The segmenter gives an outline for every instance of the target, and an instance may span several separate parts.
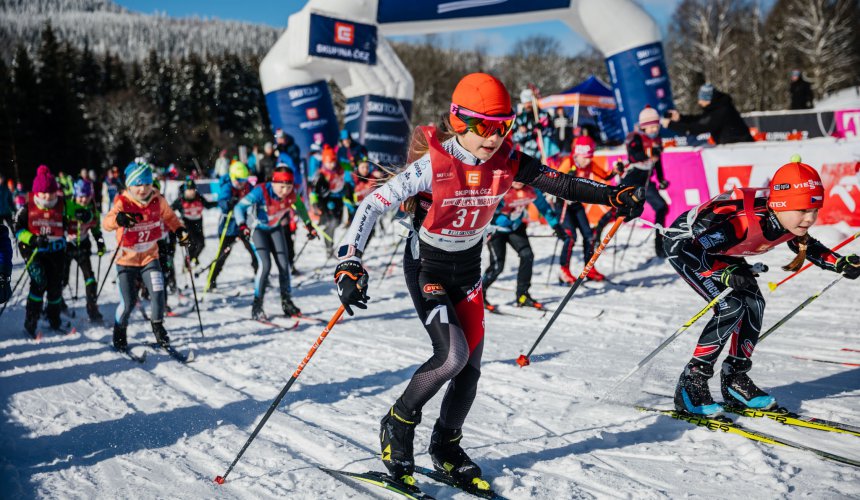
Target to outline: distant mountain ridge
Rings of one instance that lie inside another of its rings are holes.
[[[174,59],[187,56],[193,53],[204,56],[228,52],[263,56],[278,38],[282,30],[268,26],[243,22],[195,18],[177,18],[132,12],[110,0],[0,0],[0,56],[9,61],[18,42],[32,48],[38,45],[41,32],[46,22],[50,22],[59,40],[68,41],[80,49],[86,44],[98,55],[109,51],[125,62],[142,61],[153,48],[160,56]]]

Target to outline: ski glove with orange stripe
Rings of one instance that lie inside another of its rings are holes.
[[[352,260],[340,262],[335,271],[335,281],[339,298],[347,313],[351,316],[354,314],[350,306],[362,309],[366,309],[369,298],[367,294],[368,282],[368,276],[367,272],[359,262]]]

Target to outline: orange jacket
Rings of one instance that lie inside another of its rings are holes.
[[[164,228],[174,233],[182,224],[163,196],[156,192],[147,204],[143,205],[124,193],[116,197],[113,205],[102,221],[102,228],[108,232],[117,230],[117,243],[121,248],[117,256],[116,263],[123,266],[142,267],[159,258],[159,252],[157,243]],[[116,219],[118,212],[132,212],[141,214],[142,218],[134,227],[127,230],[118,226]]]

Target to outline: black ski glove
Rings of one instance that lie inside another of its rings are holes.
[[[79,221],[83,223],[88,223],[92,220],[93,216],[92,211],[85,208],[78,208],[75,212],[75,218]]]
[[[314,228],[312,224],[306,224],[307,235],[307,239],[309,240],[313,240],[319,237],[317,230]]]
[[[721,283],[738,291],[748,288],[752,288],[758,285],[756,279],[758,275],[748,263],[742,263],[729,266],[722,270],[719,277]]]
[[[118,212],[116,217],[116,221],[118,225],[124,228],[130,228],[134,226],[138,221],[142,219],[142,215],[140,214],[125,212]]]
[[[660,190],[664,190],[668,188],[670,184],[668,180],[662,179],[658,181],[658,187]]]
[[[639,217],[644,210],[645,192],[643,187],[628,186],[624,187],[615,188],[614,192],[610,194],[609,202],[612,207],[617,209],[618,216],[623,217],[627,220],[631,220]]]
[[[561,224],[558,224],[552,227],[552,228],[555,234],[559,239],[564,240],[568,238],[569,236]]]
[[[103,256],[104,255],[106,250],[104,238],[100,235],[96,237],[97,253],[99,257]]]
[[[39,235],[35,235],[31,238],[30,243],[32,247],[37,248],[46,248],[49,246],[50,242],[49,238],[46,235],[40,234]]]
[[[251,230],[246,224],[242,224],[238,227],[240,234],[240,236],[246,241],[250,241],[251,235]]]
[[[860,256],[854,254],[842,257],[837,260],[835,268],[836,268],[836,272],[841,274],[845,277],[852,280],[857,279],[860,275]]]
[[[361,309],[367,309],[366,302],[370,299],[367,295],[368,281],[369,280],[367,272],[359,262],[351,260],[341,262],[336,268],[334,276],[339,297],[347,313],[351,316],[354,314],[350,306],[354,306]]]
[[[179,245],[185,247],[189,246],[191,242],[188,232],[185,227],[179,227],[175,232],[176,237]]]

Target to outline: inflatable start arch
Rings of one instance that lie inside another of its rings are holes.
[[[372,161],[383,164],[403,164],[410,134],[410,118],[414,87],[413,79],[383,35],[425,34],[553,20],[561,20],[604,54],[625,133],[633,127],[642,108],[648,103],[661,112],[672,107],[672,99],[659,28],[651,17],[631,0],[310,0],[300,11],[290,16],[287,29],[261,62],[260,75],[273,127],[283,129],[294,137],[304,152],[315,140],[334,145],[338,137],[338,123],[326,81],[333,78],[347,98],[345,126],[353,138],[367,146]]]

